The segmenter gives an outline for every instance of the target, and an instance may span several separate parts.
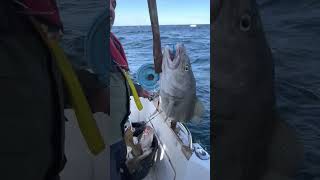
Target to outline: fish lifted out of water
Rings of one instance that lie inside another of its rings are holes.
[[[175,47],[176,53],[171,52],[170,46],[166,46],[163,50],[162,72],[160,75],[160,87],[161,107],[167,116],[168,117],[172,118],[173,122],[186,122],[190,121],[195,122],[199,122],[204,109],[202,103],[198,99],[196,95],[196,83],[191,66],[190,60],[186,52],[185,46],[181,43],[177,43]]]
[[[301,145],[297,140],[295,133],[279,116],[276,110],[274,87],[274,64],[271,52],[265,37],[257,6],[255,0],[214,0],[212,4],[213,13],[212,20],[212,33],[213,76],[211,83],[213,87],[213,109],[215,142],[213,154],[217,154],[214,158],[214,179],[243,180],[282,180],[291,178],[296,172],[302,158]]]

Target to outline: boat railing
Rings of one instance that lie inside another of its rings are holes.
[[[185,124],[181,123],[180,123],[185,130],[188,134],[188,145],[189,143],[188,147],[191,149],[189,150],[193,150],[193,148],[192,135],[190,131],[186,126]]]

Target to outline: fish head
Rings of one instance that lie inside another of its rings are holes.
[[[171,49],[168,45],[164,48],[163,53],[163,62],[164,66],[162,66],[166,69],[169,69],[173,71],[178,71],[182,73],[190,73],[191,69],[191,65],[189,56],[187,54],[186,49],[183,43],[178,43]]]
[[[223,88],[237,92],[243,92],[256,91],[256,87],[261,87],[261,90],[265,90],[266,88],[272,92],[273,84],[273,62],[270,49],[268,45],[265,37],[261,20],[256,4],[254,0],[237,1],[219,0],[214,3],[216,11],[213,18],[213,46],[214,70],[215,76],[220,77],[215,80],[214,84],[216,87]]]
[[[195,93],[195,88],[196,84],[193,72],[192,71],[190,60],[185,47],[183,43],[177,43],[172,50],[169,46],[165,47],[163,51],[162,72],[160,75],[160,86],[172,95],[183,94],[185,94],[185,91],[189,90],[193,93]],[[180,95],[178,96],[184,96]]]

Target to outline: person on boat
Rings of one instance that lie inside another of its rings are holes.
[[[111,171],[115,171],[117,175],[113,175],[111,172],[111,179],[115,180],[120,179],[121,176],[125,179],[125,175],[120,175],[121,169],[125,168],[124,165],[126,158],[126,147],[125,143],[123,139],[124,129],[124,124],[127,120],[130,113],[130,97],[131,91],[128,84],[124,74],[125,71],[129,71],[129,67],[125,53],[124,49],[121,43],[114,34],[110,32],[110,52],[111,57],[110,80],[110,116],[112,120],[112,132],[110,128],[110,137],[109,141],[112,145],[110,151],[111,155],[110,160],[112,165],[111,168],[117,167],[118,168]],[[110,31],[113,26],[115,18],[115,9],[117,4],[116,0],[110,0]],[[135,84],[135,86],[139,96],[146,98],[150,97],[150,93],[142,88],[140,85]]]
[[[64,105],[64,95],[62,79],[59,71],[50,53],[32,24],[28,16],[31,15],[44,25],[46,25],[50,38],[59,38],[62,26],[56,6],[55,1],[49,0],[36,1],[24,0],[16,1],[10,0],[0,1],[0,57],[1,61],[0,70],[0,81],[1,85],[0,92],[0,112],[1,116],[0,135],[1,148],[0,151],[0,179],[5,180],[59,180],[59,173],[63,168],[66,161],[64,154],[64,116],[63,111]]]
[[[72,6],[68,6],[68,1],[60,0],[58,6],[60,10],[62,20],[65,29],[61,44],[75,69],[85,91],[90,105],[93,107],[93,113],[100,112],[110,115],[107,125],[109,126],[100,127],[106,137],[105,141],[106,145],[106,151],[108,156],[106,164],[108,164],[108,170],[112,180],[122,179],[125,178],[125,173],[120,174],[125,167],[124,165],[126,157],[126,148],[123,137],[123,127],[130,113],[130,99],[131,91],[129,87],[123,71],[128,71],[129,69],[127,60],[121,44],[114,34],[110,33],[110,50],[105,50],[111,53],[109,57],[111,66],[109,74],[109,85],[102,84],[94,74],[89,71],[95,71],[90,66],[87,59],[85,58],[83,45],[87,34],[88,28],[93,22],[99,13],[107,9],[100,3],[93,3],[90,1],[83,0]],[[116,1],[110,0],[110,20],[110,31],[114,21]],[[86,9],[86,21],[75,21],[71,18],[76,18],[82,14],[76,14],[75,9]],[[139,96],[147,98],[151,95],[138,85],[135,84]],[[74,27],[78,27],[80,29],[74,29]],[[69,169],[69,173],[73,171]],[[97,5],[95,8],[93,4]],[[92,168],[98,168],[97,166]]]
[[[30,0],[0,1],[0,31],[2,34],[0,38],[0,57],[1,61],[0,72],[0,81],[1,85],[0,92],[1,105],[0,112],[1,116],[0,136],[0,140],[2,144],[0,152],[0,179],[21,180],[59,180],[61,171],[63,170],[66,163],[66,158],[64,152],[64,140],[65,122],[64,111],[66,99],[65,88],[60,72],[50,50],[45,44],[31,20],[31,16],[38,23],[42,25],[43,31],[47,37],[57,40],[62,36],[63,24],[60,18],[59,10],[55,1],[51,0],[34,1]],[[90,83],[95,79],[80,71],[78,75],[81,82],[84,87],[91,87],[93,93],[87,93],[90,105],[93,112],[107,111],[101,108],[101,104],[106,104],[98,101],[99,94],[103,94],[95,83]]]

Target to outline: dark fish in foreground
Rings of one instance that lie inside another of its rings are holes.
[[[170,47],[166,46],[163,51],[162,69],[162,73],[160,75],[160,87],[161,107],[168,117],[173,118],[173,121],[186,122],[188,121],[199,122],[204,109],[202,103],[198,99],[196,95],[196,83],[193,72],[191,66],[190,60],[186,52],[186,49],[182,43],[178,43],[175,47],[176,53],[171,52]]]
[[[252,0],[215,0],[212,4],[213,16],[211,24],[213,29],[212,35],[213,75],[211,82],[213,86],[213,101],[214,133],[215,137],[214,144],[214,172],[215,178],[220,179],[236,180],[261,179],[267,180],[289,179],[296,171],[302,157],[301,149],[293,131],[277,116],[275,103],[274,84],[274,64],[270,49],[267,44],[257,7],[256,2]]]

